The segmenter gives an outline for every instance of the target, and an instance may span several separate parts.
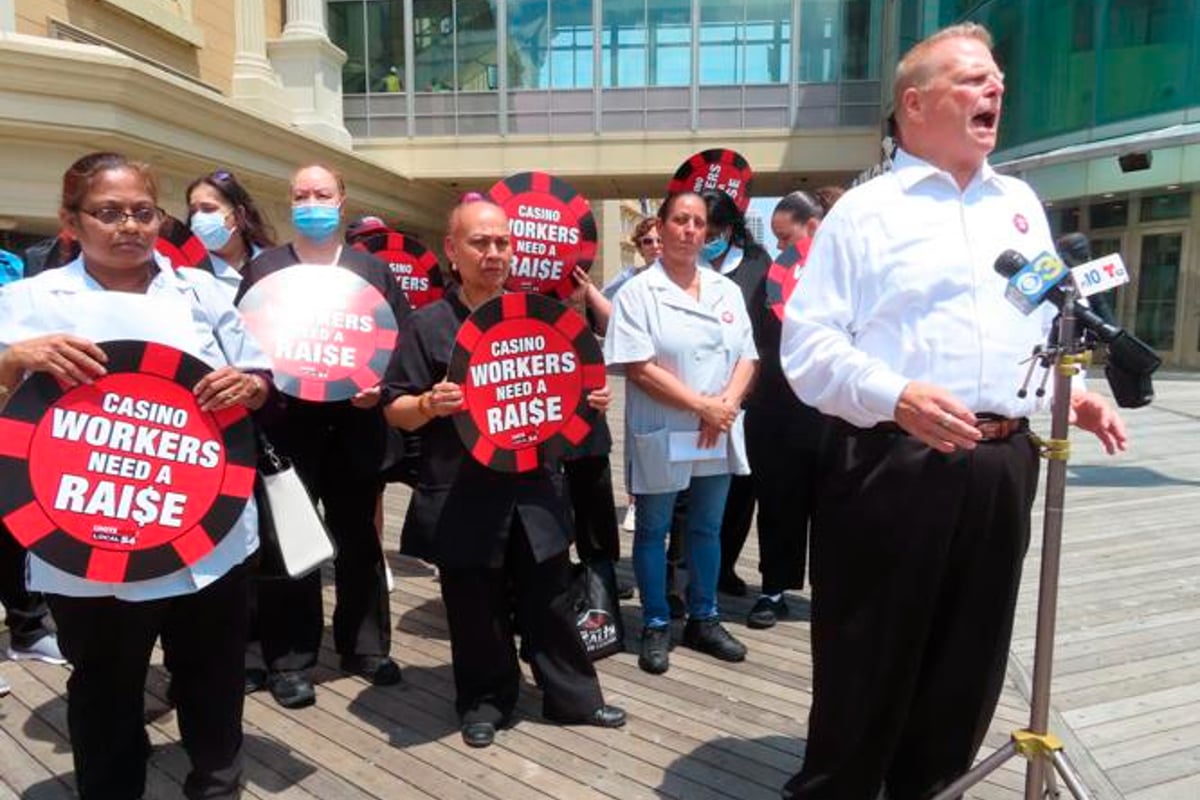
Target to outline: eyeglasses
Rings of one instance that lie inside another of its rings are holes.
[[[114,227],[121,225],[131,218],[138,226],[148,226],[160,220],[164,212],[159,208],[151,206],[143,206],[128,210],[112,206],[106,206],[95,210],[79,209],[84,213],[92,217],[103,225]]]
[[[657,245],[661,243],[661,239],[657,237],[642,237],[639,241],[640,246],[652,246]]]

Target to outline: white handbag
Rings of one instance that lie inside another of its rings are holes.
[[[262,550],[261,570],[266,577],[300,578],[319,568],[323,563],[334,558],[336,551],[334,544],[302,481],[289,460],[277,453],[267,439],[260,435],[259,475],[261,490],[256,494],[259,503],[260,537]]]

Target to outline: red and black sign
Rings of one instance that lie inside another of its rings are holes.
[[[168,259],[173,268],[190,267],[213,272],[213,268],[208,251],[203,244],[184,223],[172,216],[166,214],[155,245],[156,252]]]
[[[253,285],[238,304],[249,328],[272,361],[276,386],[287,395],[322,403],[345,400],[380,383],[396,343],[398,328],[393,311],[382,294],[362,278],[348,270],[327,265],[299,264],[271,273]]]
[[[733,200],[738,209],[744,214],[750,201],[749,186],[753,173],[748,161],[740,154],[732,150],[720,148],[707,150],[694,154],[678,168],[668,186],[668,193],[692,192],[699,193],[713,189],[726,192]]]
[[[588,392],[606,385],[605,367],[597,340],[581,316],[552,298],[513,291],[481,305],[460,327],[448,369],[448,379],[461,385],[465,397],[464,410],[453,417],[461,440],[477,461],[502,473],[531,471],[569,445],[578,445],[590,432],[596,413],[587,403]]]
[[[595,257],[597,246],[597,230],[595,220],[587,200],[563,180],[543,172],[525,172],[497,182],[488,192],[489,198],[504,209],[508,217],[513,246],[512,270],[506,286],[509,290],[551,295],[565,299],[576,287],[571,274],[576,265],[588,271]]]
[[[768,305],[779,320],[783,320],[786,305],[799,280],[801,272],[806,263],[812,239],[807,236],[783,250],[771,265],[766,278],[766,295]]]
[[[95,581],[119,583],[154,579],[199,562],[225,537],[243,511],[254,485],[256,456],[252,424],[241,405],[214,413],[201,411],[192,389],[210,369],[204,362],[171,347],[138,341],[116,341],[99,344],[108,357],[107,374],[91,384],[68,389],[46,373],[34,373],[18,388],[0,416],[0,516],[15,538],[26,548],[60,570]]]
[[[414,237],[395,232],[372,234],[354,244],[355,248],[369,252],[387,263],[393,276],[414,310],[440,299],[445,293],[444,281],[435,255]]]

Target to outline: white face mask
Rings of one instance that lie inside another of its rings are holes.
[[[224,225],[227,213],[219,212],[197,212],[192,215],[190,226],[192,231],[200,240],[209,251],[217,251],[224,247],[229,241],[234,231]]]

